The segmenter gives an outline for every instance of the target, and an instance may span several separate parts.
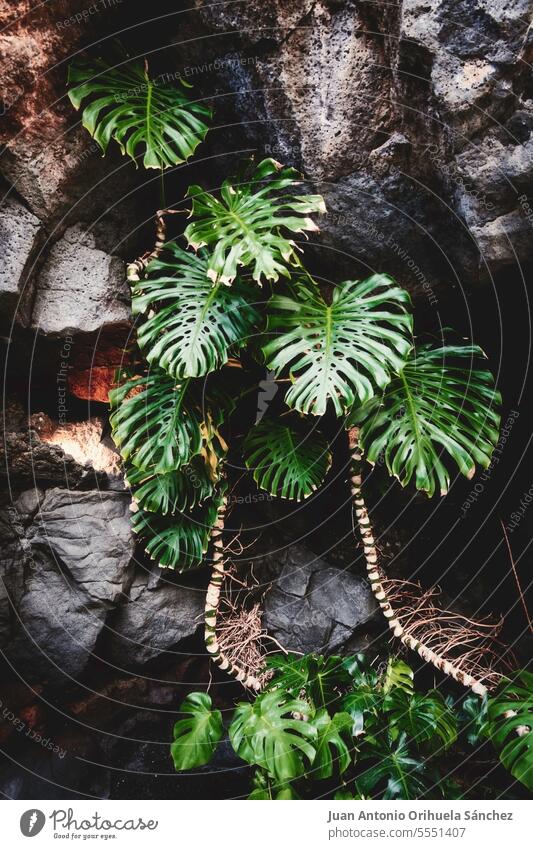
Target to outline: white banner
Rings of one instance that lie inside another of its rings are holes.
[[[293,846],[308,849],[347,849],[351,846],[394,849],[404,847],[462,847],[472,849],[531,847],[533,805],[529,802],[358,802],[304,801],[300,802],[198,801],[98,801],[42,801],[5,801],[2,807],[2,844],[8,848],[31,845],[36,849],[64,844],[103,845],[168,849],[205,849],[210,845],[219,849],[288,849]]]

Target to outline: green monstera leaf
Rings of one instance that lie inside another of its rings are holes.
[[[414,674],[412,669],[403,661],[397,658],[389,658],[383,678],[383,692],[387,694],[399,689],[404,695],[410,696],[414,691]]]
[[[285,191],[301,182],[301,176],[293,168],[285,168],[272,159],[266,159],[257,165],[250,179],[223,181],[218,198],[196,185],[189,187],[188,194],[192,199],[191,215],[195,220],[186,227],[185,236],[192,247],[197,250],[203,246],[214,246],[208,261],[208,276],[215,283],[232,284],[240,266],[251,267],[253,279],[259,283],[265,280],[277,281],[280,275],[289,276],[287,264],[295,261],[295,243],[283,233],[303,233],[319,229],[308,216],[314,212],[326,212],[322,196],[294,195]]]
[[[245,761],[263,768],[277,782],[285,784],[302,775],[314,758],[316,749],[313,744],[317,737],[317,730],[309,721],[293,718],[294,713],[309,715],[311,709],[308,703],[300,699],[292,699],[282,692],[276,690],[259,695],[252,704],[242,703],[237,706],[229,731],[230,739],[236,753]]]
[[[533,792],[533,672],[521,671],[515,681],[506,681],[495,695],[488,700],[488,734],[499,753],[500,759],[513,776]]]
[[[386,799],[417,799],[424,796],[430,784],[428,774],[424,760],[412,756],[409,750],[408,739],[405,731],[396,738],[385,732],[379,735],[365,737],[365,750],[360,757],[360,766],[365,770],[355,779],[359,792],[365,796]],[[371,761],[370,765],[366,766],[367,761]]]
[[[146,277],[134,283],[132,290],[133,315],[154,312],[138,327],[137,340],[149,363],[160,367],[176,378],[200,377],[220,368],[227,362],[231,348],[238,348],[245,344],[260,319],[260,314],[253,303],[253,299],[242,282],[236,281],[231,290],[221,284],[213,285],[207,276],[209,257],[186,252],[175,243],[166,245],[168,258],[164,260],[154,260],[148,265]]]
[[[212,708],[212,702],[210,696],[201,692],[190,693],[180,706],[180,714],[183,718],[179,719],[174,726],[174,740],[171,746],[171,754],[175,769],[181,771],[195,768],[204,765],[210,761],[223,734],[223,728],[222,715],[220,711]]]
[[[191,395],[188,381],[178,382],[156,367],[143,377],[125,375],[124,382],[110,392],[112,436],[123,458],[134,466],[152,474],[168,473],[186,464],[202,450],[203,438],[202,428],[204,412],[201,405]]]
[[[352,723],[352,717],[347,713],[340,712],[330,716],[327,710],[321,708],[310,722],[317,730],[317,739],[315,744],[316,752],[312,767],[313,778],[318,779],[330,778],[337,771],[340,775],[347,770],[352,762],[351,751],[353,747],[351,743]]]
[[[265,418],[252,428],[245,439],[244,448],[246,467],[253,472],[253,477],[260,488],[277,497],[300,501],[312,494],[322,483],[331,465],[331,454],[326,440],[318,430],[306,424],[286,424],[282,421]]]
[[[191,510],[213,495],[215,484],[212,475],[212,471],[201,455],[192,458],[189,464],[181,468],[165,474],[148,474],[144,471],[133,466],[127,472],[126,484],[131,487],[133,500],[142,509],[149,512],[157,512],[164,515]]]
[[[69,67],[68,81],[72,86],[68,93],[72,105],[79,110],[83,103],[82,123],[105,154],[112,138],[117,142],[122,152],[136,162],[138,156],[143,155],[143,167],[162,169],[186,162],[209,131],[205,119],[211,118],[211,110],[203,104],[191,101],[185,93],[186,84],[180,79],[176,84],[170,84],[161,79],[150,79],[145,62],[135,60],[114,68],[109,66],[101,59],[92,64]]]
[[[374,275],[364,281],[346,281],[334,290],[331,304],[326,302],[317,286],[303,279],[295,285],[293,297],[274,295],[269,304],[268,328],[273,337],[264,348],[267,365],[277,376],[289,369],[293,382],[286,396],[286,404],[305,414],[323,415],[330,401],[338,417],[356,402],[366,402],[389,383],[393,372],[401,368],[411,346],[410,337],[413,319],[406,311],[410,296],[385,275]]]
[[[303,692],[305,696],[315,708],[323,708],[329,706],[337,700],[343,687],[347,686],[351,681],[351,675],[347,668],[348,659],[337,656],[310,655],[298,656],[289,653],[285,655],[271,655],[266,658],[267,667],[273,674],[268,686],[272,688],[283,689],[294,695],[298,695]]]
[[[416,487],[431,496],[437,491],[445,495],[450,485],[449,461],[453,462],[466,477],[472,477],[477,464],[488,468],[493,449],[498,442],[500,418],[496,408],[501,402],[500,394],[494,387],[493,377],[489,372],[473,365],[473,360],[484,356],[477,346],[460,346],[444,345],[437,347],[423,345],[413,352],[405,365],[380,397],[352,410],[346,425],[361,424],[359,440],[369,462],[375,463],[383,452],[388,471],[405,486],[414,478]]]
[[[390,724],[400,732],[405,731],[416,744],[429,743],[436,747],[447,749],[457,740],[457,721],[455,716],[439,693],[435,692],[426,694],[414,693],[408,696],[397,688],[385,697],[383,705],[383,710],[389,713]]]
[[[181,572],[200,567],[207,549],[213,526],[216,520],[219,501],[218,494],[191,511],[164,516],[140,509],[134,512],[132,518],[132,526],[135,533],[143,540],[146,552],[160,567],[172,569]]]

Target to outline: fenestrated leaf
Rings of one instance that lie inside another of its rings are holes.
[[[522,671],[517,676],[517,680],[504,682],[499,691],[488,702],[488,717],[489,721],[488,732],[492,741],[499,752],[500,759],[513,776],[533,792],[533,672]]]
[[[204,138],[209,128],[203,121],[211,116],[211,110],[205,105],[190,100],[185,93],[185,85],[180,79],[173,85],[161,79],[150,79],[143,61],[135,60],[114,68],[109,66],[102,60],[96,60],[92,65],[70,66],[67,81],[74,86],[68,92],[72,105],[78,110],[85,101],[82,117],[83,125],[105,153],[112,138],[118,143],[123,154],[128,155],[135,163],[137,157],[142,154],[144,168],[166,168],[186,161]]]
[[[123,383],[109,393],[112,412],[110,419],[113,438],[124,460],[145,471],[154,474],[167,473],[187,464],[202,448],[202,436],[203,412],[197,403],[191,403],[188,380],[178,382],[156,367],[146,375],[138,377],[126,377]]]
[[[305,655],[299,657],[289,653],[288,655],[273,655],[267,656],[266,661],[267,668],[273,671],[273,675],[268,685],[269,688],[276,688],[287,691],[294,695],[299,695],[302,691],[315,708],[329,707],[339,696],[343,687],[347,686],[352,680],[351,674],[346,668],[347,659],[339,656]]]
[[[336,772],[342,774],[351,764],[351,748],[346,742],[347,738],[351,743],[352,717],[347,713],[335,713],[331,718],[326,709],[320,709],[310,722],[317,730],[318,735],[315,744],[316,752],[312,767],[312,775],[314,779],[330,778]]]
[[[311,495],[322,483],[331,465],[331,454],[326,440],[316,428],[307,424],[264,418],[249,431],[244,443],[244,454],[247,468],[253,471],[253,477],[260,488],[275,496],[299,501]]]
[[[405,487],[414,476],[416,487],[431,496],[438,490],[445,495],[450,485],[449,461],[455,463],[462,474],[472,478],[477,463],[485,468],[489,465],[492,452],[498,440],[500,417],[495,409],[501,401],[499,392],[495,390],[492,374],[475,366],[472,361],[484,355],[477,346],[459,346],[445,345],[435,348],[425,344],[413,352],[399,374],[386,388],[381,398],[376,398],[351,412],[346,425],[361,424],[359,440],[369,462],[375,463],[383,452],[387,468]]]
[[[389,713],[390,725],[400,731],[405,731],[416,744],[429,743],[434,747],[439,746],[446,749],[457,740],[457,724],[455,716],[448,707],[440,694],[436,692],[427,694],[415,693],[408,695],[402,690],[396,688],[386,696],[383,705],[383,710]]]
[[[291,168],[285,168],[272,159],[264,159],[255,169],[249,180],[240,181],[224,180],[218,198],[196,185],[189,187],[187,194],[193,199],[191,215],[195,220],[186,227],[185,236],[192,247],[197,250],[203,246],[214,246],[208,261],[208,275],[213,282],[232,283],[240,266],[251,266],[253,279],[260,283],[265,279],[276,281],[280,275],[289,276],[287,264],[295,260],[295,242],[283,234],[287,231],[298,234],[319,229],[307,215],[314,212],[326,212],[322,196],[306,195],[293,195],[284,190],[301,182],[300,174]]]
[[[414,692],[414,674],[412,669],[403,661],[397,658],[389,658],[383,680],[383,690],[386,694],[391,692],[395,689],[399,689],[409,696]]]
[[[315,756],[315,749],[313,743],[317,738],[317,729],[307,721],[293,718],[294,713],[309,715],[312,711],[310,705],[303,700],[290,698],[283,692],[276,690],[259,695],[252,704],[240,703],[237,707],[229,731],[230,739],[236,753],[246,762],[260,766],[277,782],[284,784],[302,775]]]
[[[210,761],[223,734],[223,725],[221,711],[212,708],[212,702],[210,696],[202,692],[195,692],[188,695],[180,707],[180,713],[183,717],[174,724],[174,741],[171,745],[171,753],[175,769],[181,771],[202,766]]]
[[[396,740],[386,733],[379,735],[365,737],[365,747],[360,756],[360,763],[364,770],[356,779],[356,785],[360,793],[365,795],[376,794],[383,799],[416,799],[422,797],[427,791],[426,767],[423,760],[412,757],[409,751],[407,735],[403,732]],[[368,760],[372,761],[371,766],[365,766]]]
[[[253,302],[253,298],[242,282],[236,281],[230,289],[220,284],[213,285],[208,278],[208,255],[198,255],[185,251],[174,242],[166,245],[168,258],[150,262],[146,277],[134,283],[132,291],[133,315],[156,310],[138,328],[137,339],[149,362],[157,365],[176,378],[204,376],[227,363],[230,348],[244,345],[261,317]]]
[[[293,296],[274,295],[269,304],[268,330],[275,336],[264,348],[267,365],[278,376],[288,368],[293,381],[285,399],[287,404],[305,414],[324,415],[330,400],[338,417],[357,401],[362,404],[387,385],[393,372],[401,368],[411,346],[410,337],[412,318],[406,311],[410,296],[385,275],[375,275],[363,281],[345,281],[334,290],[331,304],[326,303],[317,287],[302,278],[295,286]]]
[[[164,516],[140,509],[132,514],[132,526],[134,531],[144,542],[145,550],[160,567],[167,568],[182,572],[199,567],[207,550],[212,529],[217,517],[218,500],[216,496],[191,511]]]
[[[157,512],[163,515],[190,510],[200,504],[213,495],[215,486],[211,476],[211,472],[203,457],[199,455],[192,458],[189,464],[181,468],[165,474],[151,475],[133,466],[128,469],[126,482],[132,489],[133,500],[144,510],[150,512]]]

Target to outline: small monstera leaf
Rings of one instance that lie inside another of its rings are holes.
[[[128,469],[126,484],[131,487],[133,500],[139,507],[148,512],[156,512],[164,515],[187,511],[192,509],[213,495],[214,491],[214,483],[211,472],[203,457],[197,456],[192,458],[188,465],[165,474],[148,474],[144,471],[133,466]]]
[[[132,516],[132,529],[144,542],[145,550],[161,568],[167,568],[182,572],[197,568],[202,565],[203,558],[207,550],[212,529],[216,520],[219,501],[217,495],[191,511],[164,516],[141,509],[134,512]]]
[[[322,708],[331,705],[338,700],[341,690],[351,682],[351,676],[346,667],[348,659],[337,656],[308,655],[298,656],[289,653],[288,655],[275,655],[267,656],[266,661],[267,668],[274,672],[269,684],[269,688],[281,689],[296,695],[303,693],[315,708]]]
[[[442,748],[447,749],[457,740],[457,723],[455,715],[438,692],[425,694],[415,693],[408,696],[397,687],[384,699],[383,710],[389,713],[390,727],[400,732],[405,731],[417,745],[424,743],[432,744],[433,748]]]
[[[300,175],[293,168],[285,168],[273,159],[264,159],[255,169],[250,179],[241,181],[224,181],[220,190],[220,196],[216,197],[196,185],[189,187],[188,194],[192,199],[191,215],[195,220],[186,227],[185,236],[192,247],[197,250],[203,246],[214,246],[208,261],[208,276],[215,283],[232,284],[240,266],[251,266],[253,279],[259,283],[265,280],[277,281],[280,275],[289,276],[287,264],[295,260],[295,243],[283,233],[302,233],[319,229],[308,216],[314,212],[326,212],[322,196],[291,194],[285,190],[300,183]]]
[[[133,315],[149,312],[149,317],[138,327],[137,340],[148,361],[160,367],[177,379],[202,376],[220,368],[227,362],[230,348],[244,345],[261,316],[253,304],[253,300],[241,282],[236,281],[231,290],[220,284],[213,286],[207,275],[209,258],[188,252],[171,242],[167,246],[169,259],[152,261],[147,269],[147,277],[133,284],[132,295]]]
[[[127,155],[136,163],[138,156],[142,154],[144,167],[162,169],[187,161],[209,130],[204,120],[210,118],[212,112],[207,106],[190,100],[185,93],[185,83],[181,80],[171,85],[159,79],[150,79],[145,62],[133,61],[118,67],[110,67],[101,59],[90,65],[69,67],[68,82],[73,85],[69,92],[71,103],[78,110],[85,101],[82,118],[83,125],[105,153],[112,138],[117,142],[123,154]]]
[[[191,400],[188,381],[178,382],[157,368],[140,377],[126,375],[124,382],[109,393],[112,412],[110,419],[113,438],[124,460],[144,471],[154,474],[168,473],[186,464],[202,450],[203,438],[202,430],[203,414],[202,406]]]
[[[463,475],[472,478],[477,463],[486,469],[499,436],[500,417],[496,409],[502,400],[489,372],[474,366],[471,361],[484,355],[478,346],[459,346],[445,345],[438,347],[423,345],[413,352],[405,365],[385,390],[382,396],[352,411],[346,424],[361,424],[359,440],[369,462],[375,463],[383,452],[388,471],[405,486],[414,478],[416,487],[431,496],[437,491],[445,495],[450,484],[449,460],[455,463]]]
[[[275,690],[259,695],[253,703],[240,703],[237,707],[229,731],[230,739],[235,752],[246,762],[262,767],[273,779],[281,784],[286,784],[304,773],[315,756],[314,742],[318,737],[316,728],[306,720],[293,718],[293,714],[297,713],[307,715],[311,712],[310,704],[300,699],[293,699],[281,691]]]
[[[382,686],[384,694],[388,694],[397,689],[408,696],[412,695],[414,691],[414,674],[412,669],[403,661],[397,658],[389,658],[383,678]]]
[[[341,774],[347,770],[351,763],[351,746],[346,743],[347,738],[351,743],[352,717],[347,713],[339,712],[330,717],[327,710],[321,708],[310,722],[317,730],[317,739],[315,743],[316,752],[312,767],[312,778],[317,779],[331,778],[334,772]]]
[[[402,732],[395,740],[390,734],[383,733],[365,737],[365,748],[359,757],[360,765],[365,770],[355,779],[359,792],[365,796],[386,799],[417,799],[423,796],[428,788],[425,761],[410,754],[406,732]],[[365,765],[368,760],[373,762],[369,765]]]
[[[488,701],[488,732],[491,739],[499,753],[500,760],[516,779],[533,792],[533,673],[524,670],[517,676],[517,680],[505,682],[498,693]]]
[[[183,718],[179,719],[174,726],[174,740],[171,746],[171,754],[176,772],[195,768],[206,764],[210,761],[223,734],[223,728],[222,715],[220,711],[212,708],[212,702],[210,696],[201,692],[193,692],[182,703],[179,711]]]
[[[245,462],[248,469],[253,471],[253,477],[260,488],[277,497],[301,501],[313,493],[322,483],[331,465],[331,454],[326,440],[319,431],[311,426],[299,424],[295,425],[263,418],[247,435],[244,445]]]
[[[365,403],[390,382],[392,372],[401,368],[411,346],[409,338],[413,320],[406,310],[410,297],[386,275],[374,275],[364,281],[346,281],[334,290],[331,304],[326,303],[317,287],[304,279],[297,283],[292,297],[274,295],[269,304],[268,328],[274,338],[263,348],[268,367],[278,376],[288,368],[293,381],[285,399],[287,404],[304,414],[323,415],[331,400],[338,417],[356,402]]]

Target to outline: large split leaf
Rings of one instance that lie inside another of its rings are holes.
[[[337,771],[340,775],[347,770],[351,763],[351,751],[353,747],[351,743],[352,719],[350,715],[342,712],[336,713],[331,717],[326,709],[320,709],[310,722],[317,730],[318,735],[315,743],[316,753],[313,762],[312,774],[315,779],[329,778]]]
[[[405,731],[416,744],[426,743],[446,749],[457,740],[457,722],[455,716],[439,693],[435,692],[426,694],[414,693],[407,695],[397,688],[385,697],[383,707],[384,711],[388,712],[390,724],[399,731]]]
[[[144,541],[145,550],[160,567],[173,569],[179,572],[184,572],[202,565],[203,557],[207,550],[212,529],[217,517],[218,500],[216,496],[191,511],[164,516],[140,509],[133,513],[132,520],[133,531]]]
[[[366,796],[373,794],[382,799],[417,799],[424,795],[428,787],[425,764],[423,760],[413,757],[409,750],[407,735],[403,732],[396,740],[386,732],[365,738],[365,748],[360,757],[360,763],[364,770],[356,779],[358,791]],[[372,762],[367,766],[368,761]]]
[[[315,708],[322,708],[330,706],[339,696],[342,688],[347,686],[351,681],[351,673],[346,669],[348,659],[337,656],[308,655],[298,656],[289,653],[288,655],[271,655],[266,658],[267,668],[274,672],[268,687],[285,690],[296,696],[303,692]]]
[[[191,400],[188,381],[177,382],[157,367],[142,377],[127,377],[122,384],[110,392],[110,401],[112,412],[110,419],[113,438],[124,460],[145,471],[155,474],[170,472],[188,463],[202,448],[202,435],[203,413],[201,406]]]
[[[293,168],[284,168],[273,159],[265,159],[258,165],[249,179],[223,181],[218,198],[196,185],[189,187],[188,194],[192,199],[191,215],[195,220],[186,227],[185,235],[190,245],[196,250],[204,246],[214,246],[208,262],[208,274],[213,282],[232,283],[240,266],[251,267],[253,279],[260,283],[264,280],[277,280],[279,275],[290,276],[286,265],[295,259],[295,242],[284,234],[319,230],[309,217],[309,213],[326,211],[322,196],[306,195],[293,195],[285,190],[301,182],[298,174]]]
[[[146,277],[134,284],[132,296],[133,314],[157,310],[138,327],[138,342],[150,363],[158,365],[174,377],[179,378],[204,376],[227,363],[230,349],[244,345],[259,321],[260,314],[253,304],[253,298],[239,280],[229,289],[220,283],[213,285],[207,276],[208,259],[205,255],[199,256],[183,250],[173,242],[166,246],[170,253],[169,259],[153,261],[148,267]]]
[[[353,409],[346,424],[361,424],[360,443],[370,463],[375,463],[382,453],[389,471],[405,487],[414,476],[416,487],[431,496],[437,491],[444,495],[448,490],[450,483],[449,461],[455,463],[462,474],[471,477],[477,464],[487,467],[498,438],[500,417],[496,409],[501,400],[490,373],[476,366],[473,361],[483,355],[478,347],[445,345],[438,347],[423,345],[413,352],[405,365],[385,390],[382,396]]]
[[[203,765],[209,762],[223,734],[223,725],[221,711],[213,709],[210,696],[201,692],[193,692],[182,703],[180,707],[181,718],[174,724],[174,741],[171,746],[171,753],[175,769],[179,771],[195,768]]]
[[[488,708],[488,732],[499,753],[501,761],[516,779],[533,792],[533,672],[522,671],[515,681],[508,681],[503,684],[499,692],[493,697],[489,697]]]
[[[109,66],[101,59],[89,65],[69,67],[68,83],[73,84],[68,96],[77,110],[84,104],[82,119],[83,124],[105,154],[111,138],[118,143],[122,152],[136,162],[138,156],[142,155],[144,168],[166,168],[186,161],[204,138],[208,130],[205,120],[211,116],[211,110],[203,104],[191,101],[185,93],[185,83],[179,79],[174,85],[161,79],[150,79],[144,62],[136,60],[115,68]]]
[[[285,370],[289,370],[293,383],[286,395],[286,404],[306,414],[323,415],[331,400],[338,417],[356,402],[366,402],[389,383],[392,372],[401,369],[410,348],[411,317],[406,311],[410,296],[385,275],[374,275],[364,281],[346,281],[334,290],[331,304],[326,303],[318,288],[306,280],[301,280],[295,285],[293,297],[274,295],[270,302],[268,327],[274,338],[263,347],[268,366],[278,376]]]
[[[302,775],[315,756],[315,749],[313,743],[317,738],[317,730],[310,722],[292,717],[294,713],[309,714],[311,710],[310,705],[305,701],[288,697],[285,693],[276,690],[259,695],[252,704],[242,703],[237,706],[229,731],[231,742],[236,753],[246,762],[260,766],[275,780],[284,784]]]
[[[320,431],[308,424],[292,423],[264,418],[249,431],[244,444],[245,463],[248,469],[253,470],[253,477],[260,488],[275,496],[299,501],[309,496],[322,484],[331,464],[331,456],[327,442]]]
[[[148,474],[144,471],[133,466],[127,471],[127,483],[132,489],[133,500],[144,510],[150,512],[157,512],[163,515],[190,510],[203,502],[213,494],[215,484],[209,467],[202,456],[198,455],[192,458],[188,465],[165,474]]]

